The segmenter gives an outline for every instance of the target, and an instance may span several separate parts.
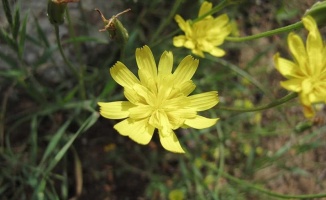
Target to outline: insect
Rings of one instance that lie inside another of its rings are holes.
[[[129,37],[127,30],[126,30],[122,24],[117,18],[119,16],[131,10],[130,8],[121,12],[116,15],[114,15],[108,20],[107,20],[99,9],[95,9],[100,15],[105,25],[104,28],[99,30],[101,32],[108,30],[107,31],[109,32],[110,36],[112,39],[116,39],[119,41],[123,42],[124,45],[127,41]]]

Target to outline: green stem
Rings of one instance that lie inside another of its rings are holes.
[[[67,58],[64,53],[62,46],[61,41],[59,34],[59,25],[54,25],[56,38],[57,38],[57,42],[60,53],[66,64],[77,79],[78,80],[80,93],[82,99],[86,99],[86,96],[84,88],[83,76],[82,73],[78,73],[78,72]]]
[[[224,142],[224,138],[220,123],[216,124],[216,130],[218,135],[219,143],[219,171],[217,176],[217,180],[220,180],[220,178],[222,175],[221,171],[224,171],[225,159],[225,153],[224,149],[225,151]]]
[[[298,29],[303,27],[303,25],[302,21],[300,21],[293,24],[283,27],[268,31],[254,35],[241,37],[227,37],[226,39],[227,41],[236,42],[242,42],[256,39],[264,37],[266,37],[282,33],[287,32],[293,31],[294,29]]]
[[[251,112],[265,110],[274,107],[278,106],[293,99],[297,97],[299,95],[296,93],[291,93],[287,95],[270,103],[266,105],[245,109],[247,108],[236,108],[220,106],[217,106],[217,109],[222,110],[232,111],[241,112]]]
[[[163,19],[166,19],[161,23],[160,24],[160,25],[152,37],[151,41],[150,43],[154,42],[161,33],[166,26],[169,25],[172,19],[180,6],[183,1],[184,0],[176,0],[174,4],[168,17]]]
[[[178,33],[182,31],[179,29],[176,30],[165,36],[159,38],[154,41],[153,42],[150,46],[153,47],[159,44],[163,41],[167,41],[167,39],[169,39],[174,36]]]
[[[274,192],[267,190],[255,185],[243,180],[237,178],[223,171],[219,170],[218,170],[224,177],[232,181],[241,185],[244,185],[250,188],[254,189],[258,191],[266,194],[270,196],[276,197],[284,199],[312,199],[326,197],[326,193],[322,194],[316,194],[298,195],[287,195]]]
[[[273,99],[273,97],[269,91],[270,90],[265,89],[263,85],[257,80],[248,73],[239,67],[223,59],[214,57],[210,55],[209,55],[206,57],[207,59],[225,66],[235,72],[239,75],[246,79],[255,86],[259,89],[266,95],[267,95],[269,99]]]

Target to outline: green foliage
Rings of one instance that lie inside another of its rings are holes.
[[[86,7],[83,0],[73,7],[67,6],[67,11],[75,9],[73,14],[61,12],[58,20],[46,21],[45,9],[47,2],[42,6],[27,10],[23,1],[2,0],[1,24],[0,31],[0,94],[1,98],[0,133],[0,193],[1,199],[99,199],[236,199],[309,199],[325,197],[321,193],[326,184],[322,177],[325,167],[325,112],[322,108],[315,119],[307,120],[302,116],[299,103],[292,100],[281,106],[257,112],[239,112],[221,108],[230,107],[251,110],[280,102],[286,94],[279,86],[280,76],[273,70],[272,55],[278,51],[286,51],[286,34],[239,43],[233,42],[244,38],[231,37],[222,46],[228,54],[222,58],[216,58],[208,55],[200,60],[198,72],[194,78],[199,93],[218,89],[220,104],[204,115],[221,118],[216,126],[202,130],[182,129],[175,132],[187,151],[185,155],[173,154],[162,150],[157,133],[148,146],[141,146],[118,134],[113,128],[116,121],[99,118],[97,101],[123,101],[123,92],[109,75],[109,67],[122,58],[127,67],[136,72],[135,49],[145,44],[151,47],[156,59],[165,50],[173,51],[175,64],[191,52],[185,49],[172,46],[172,38],[181,32],[173,20],[176,13],[191,19],[196,19],[200,1],[179,0],[173,1],[136,1],[126,0],[117,2],[89,1]],[[300,20],[299,14],[308,7],[293,0],[291,6],[286,3],[257,1],[238,1],[218,7],[218,13],[226,12],[237,23],[241,36],[280,28],[289,21],[296,22]],[[101,7],[102,12],[108,16],[129,8],[132,10],[118,18],[129,33],[129,39],[122,49],[119,41],[112,39],[105,33],[96,33],[102,22],[93,9],[97,7]],[[299,23],[286,31],[302,27]],[[212,1],[215,6],[222,1]]]

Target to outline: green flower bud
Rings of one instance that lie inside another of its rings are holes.
[[[48,3],[47,11],[50,23],[54,25],[59,25],[64,23],[64,15],[67,7],[67,3],[74,2],[79,2],[79,0],[49,0]]]
[[[109,32],[111,38],[116,40],[124,45],[126,44],[129,38],[128,32],[124,27],[121,22],[117,19],[118,16],[131,10],[132,9],[128,9],[117,14],[118,15],[114,15],[108,20],[107,20],[99,9],[95,9],[100,15],[105,25],[104,28],[99,30],[100,32],[107,31]]]
[[[316,3],[309,9],[307,10],[306,11],[304,15],[305,16],[309,15],[313,17],[319,27],[324,26],[326,25],[326,1],[320,1]]]

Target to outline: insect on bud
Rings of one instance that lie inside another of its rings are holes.
[[[105,25],[104,28],[99,30],[100,32],[107,31],[109,32],[110,36],[112,39],[116,39],[117,41],[122,43],[124,45],[126,44],[129,38],[128,32],[124,27],[121,22],[117,19],[117,17],[131,10],[130,8],[121,12],[116,15],[114,15],[108,20],[107,20],[99,9],[95,9],[100,15]]]
[[[50,23],[54,25],[59,25],[64,23],[64,15],[67,7],[67,3],[75,2],[79,2],[79,0],[49,0],[48,2],[47,13]]]

